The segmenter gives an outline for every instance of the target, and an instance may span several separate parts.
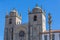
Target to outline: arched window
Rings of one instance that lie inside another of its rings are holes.
[[[37,21],[37,16],[35,14],[34,19],[34,21]]]
[[[12,24],[12,19],[9,19],[9,24]]]

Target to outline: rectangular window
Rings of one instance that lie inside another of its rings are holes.
[[[44,40],[47,40],[47,35],[44,35]]]
[[[59,35],[59,40],[60,40],[60,33]]]
[[[56,35],[52,34],[52,40],[55,40],[55,36]]]

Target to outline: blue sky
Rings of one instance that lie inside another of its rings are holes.
[[[28,21],[28,10],[29,6],[31,11],[35,6],[37,2],[40,7],[42,4],[42,9],[45,10],[46,10],[46,24],[47,22],[46,26],[48,31],[48,25],[47,18],[48,20],[47,16],[48,18],[48,13],[50,12],[52,16],[52,29],[55,30],[60,30],[60,0],[0,0],[0,40],[3,40],[4,38],[4,33],[5,21],[5,17],[7,10],[8,12],[8,13],[14,8],[16,8],[18,11],[20,15],[21,12],[22,16],[22,23],[27,23]]]

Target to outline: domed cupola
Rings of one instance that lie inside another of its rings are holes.
[[[18,13],[16,9],[14,8],[13,8],[10,13],[10,16],[18,16]]]
[[[42,13],[42,10],[38,5],[37,3],[36,6],[32,11],[34,13]]]

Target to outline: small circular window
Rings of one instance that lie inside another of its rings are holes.
[[[24,31],[20,31],[19,34],[20,37],[24,37],[25,33]]]

